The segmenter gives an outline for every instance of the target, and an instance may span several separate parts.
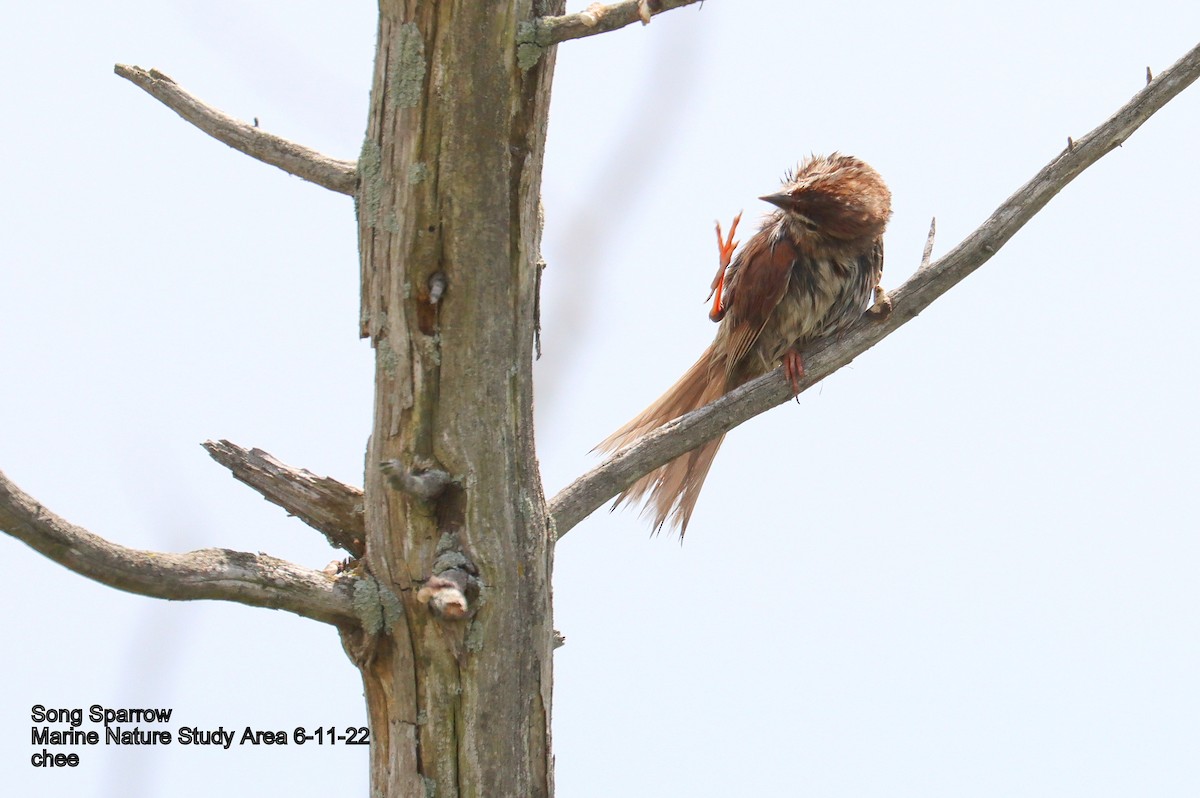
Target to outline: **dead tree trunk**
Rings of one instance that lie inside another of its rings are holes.
[[[540,231],[538,208],[553,55],[524,70],[517,63],[517,24],[531,16],[530,2],[382,2],[368,129],[359,163],[358,211],[362,290],[361,335],[370,339],[376,354],[375,408],[365,481],[366,567],[380,584],[383,627],[378,634],[349,631],[344,640],[362,668],[372,732],[371,781],[375,795],[550,795],[551,591],[552,539],[534,451],[531,368]],[[393,462],[394,488],[376,464]],[[434,473],[434,490],[412,487]]]

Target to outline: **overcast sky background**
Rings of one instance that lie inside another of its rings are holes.
[[[554,743],[559,796],[1101,796],[1200,795],[1200,546],[1195,295],[1200,87],[1191,88],[1068,188],[986,266],[903,329],[799,400],[745,424],[725,440],[683,545],[649,533],[634,511],[596,514],[561,541],[555,567],[556,626],[569,640],[555,655]],[[318,535],[236,482],[198,446],[211,437],[264,448],[284,461],[360,485],[371,404],[371,349],[357,337],[358,273],[353,202],[244,157],[199,133],[111,70],[115,61],[157,68],[221,110],[334,156],[355,158],[364,132],[376,24],[373,5],[232,0],[5,5],[0,47],[4,158],[0,160],[0,469],[59,515],[123,545],[172,552],[215,546],[269,553],[318,569],[337,556]],[[715,263],[712,223],[744,209],[750,229],[783,171],[809,152],[848,151],[874,164],[895,194],[884,284],[898,286],[917,265],[931,216],[938,219],[936,254],[946,252],[1063,147],[1102,121],[1200,39],[1200,3],[826,3],[712,0],[621,31],[560,46],[545,173],[544,359],[537,365],[538,445],[548,496],[597,462],[587,450],[662,392],[712,340],[703,302]],[[81,749],[78,769],[40,773],[29,766],[31,705],[172,707],[172,726],[285,729],[365,724],[360,682],[329,626],[229,603],[164,603],[99,587],[0,535],[4,687],[0,689],[0,771],[7,794],[56,796],[365,795],[365,748]]]

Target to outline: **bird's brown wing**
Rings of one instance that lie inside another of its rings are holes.
[[[726,311],[720,335],[725,338],[726,369],[729,373],[742,360],[758,337],[770,316],[787,292],[793,265],[798,255],[794,247],[785,239],[771,241],[765,230],[749,240],[731,266],[725,303]]]

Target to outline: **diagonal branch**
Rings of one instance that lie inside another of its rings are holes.
[[[890,295],[893,311],[882,319],[865,316],[837,341],[824,343],[805,355],[806,372],[799,389],[807,389],[845,365],[916,316],[931,303],[991,258],[1010,238],[1076,176],[1127,139],[1146,120],[1200,76],[1200,44],[1152,81],[1109,119],[1081,139],[1070,141],[1067,148],[1000,206],[980,227],[944,256],[913,275]],[[788,400],[792,395],[786,379],[776,370],[732,391],[709,405],[678,418],[633,443],[559,492],[548,504],[559,538],[605,502],[647,473],[704,442],[726,432],[750,418]]]
[[[704,0],[626,0],[605,5],[594,3],[581,12],[557,16],[537,17],[519,26],[518,31],[519,56],[522,67],[527,69],[537,61],[543,49],[561,42],[608,32],[622,28],[638,21],[648,24],[652,16],[674,9],[694,4]]]
[[[336,625],[359,624],[352,599],[355,577],[336,578],[265,555],[219,549],[207,549],[181,554],[144,551],[119,546],[70,523],[46,509],[0,473],[0,529],[64,566],[107,586],[152,597],[175,600],[220,599],[261,607],[286,610],[312,619]]]
[[[226,440],[203,442],[203,446],[216,461],[229,469],[235,478],[262,494],[265,499],[279,506],[305,523],[323,533],[332,547],[344,549],[357,559],[363,557],[365,533],[362,490],[329,477],[319,477],[304,469],[298,469],[281,462],[261,449],[246,449]]]
[[[356,163],[334,159],[233,118],[205,104],[184,90],[168,76],[153,69],[148,71],[139,67],[118,64],[113,68],[116,74],[134,83],[202,131],[242,153],[296,176],[336,192],[353,196],[357,185]]]

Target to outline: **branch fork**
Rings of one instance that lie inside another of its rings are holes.
[[[57,516],[20,489],[0,471],[0,529],[65,567],[113,588],[157,598],[176,600],[218,599],[267,608],[288,610],[298,615],[344,627],[352,627],[358,624],[352,601],[354,578],[338,578],[266,555],[222,549],[207,549],[180,554],[137,550],[114,544]]]

